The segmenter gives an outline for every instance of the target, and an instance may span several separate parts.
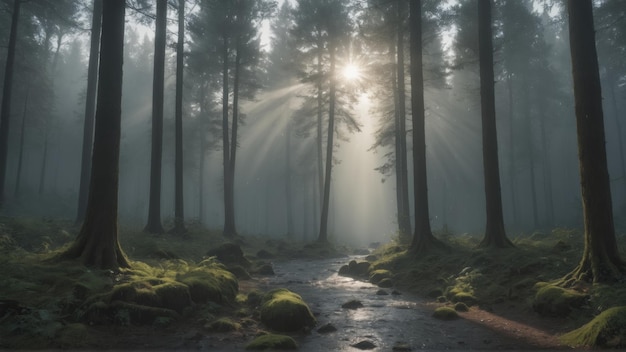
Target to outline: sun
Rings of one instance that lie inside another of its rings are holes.
[[[343,69],[343,75],[346,79],[351,81],[358,80],[361,76],[361,72],[359,66],[356,65],[351,63],[351,64],[346,65]]]

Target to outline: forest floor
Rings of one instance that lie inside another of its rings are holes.
[[[451,251],[413,258],[402,245],[392,243],[356,249],[339,246],[323,246],[255,236],[236,238],[250,264],[251,279],[239,279],[237,298],[228,303],[195,305],[174,321],[158,318],[150,324],[136,324],[125,316],[103,323],[87,322],[77,314],[85,297],[76,294],[76,287],[68,286],[68,282],[92,282],[96,292],[106,286],[116,285],[113,273],[98,273],[66,263],[49,262],[54,253],[72,241],[78,229],[67,221],[0,217],[0,340],[0,348],[5,349],[193,349],[242,350],[256,336],[268,329],[259,320],[257,308],[245,304],[248,295],[278,287],[286,287],[301,294],[316,315],[319,326],[332,321],[340,330],[335,337],[327,338],[313,330],[290,334],[304,350],[356,350],[350,346],[358,335],[377,344],[376,350],[440,349],[559,349],[568,347],[560,338],[561,334],[580,327],[609,307],[626,306],[626,285],[621,283],[610,286],[580,286],[575,289],[585,297],[583,304],[552,310],[539,307],[535,297],[539,287],[535,283],[558,279],[574,268],[582,252],[582,236],[578,231],[561,229],[513,238],[516,248],[501,250],[476,249],[479,237],[439,233],[437,237],[449,245]],[[226,241],[219,234],[191,224],[186,235],[150,235],[137,230],[121,228],[120,241],[128,256],[140,267],[148,266],[164,273],[171,269],[199,265],[207,256],[208,250]],[[456,307],[460,301],[470,309],[457,312],[461,319],[441,321],[430,316],[439,307]],[[332,308],[351,297],[364,302],[365,307],[357,313]],[[216,332],[206,328],[217,318],[228,318],[236,327],[228,332]],[[367,272],[345,272],[343,266],[352,261],[369,263]],[[391,285],[383,285],[371,276],[377,272],[390,279]],[[402,295],[377,296],[379,286]],[[109,283],[102,286],[92,275],[106,276]],[[422,330],[422,336],[408,336],[415,330]],[[322,297],[335,288],[336,296]],[[269,266],[275,274],[258,269]],[[404,324],[409,331],[404,334],[401,328]],[[619,340],[614,346],[624,346]],[[625,239],[619,237],[620,247]],[[617,330],[626,331],[625,325]]]

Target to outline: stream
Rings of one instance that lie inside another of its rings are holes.
[[[259,279],[260,288],[266,290],[283,287],[301,295],[317,318],[317,326],[310,334],[295,336],[301,351],[356,351],[360,349],[350,346],[367,340],[376,346],[368,350],[378,351],[439,350],[469,350],[532,349],[532,347],[516,339],[498,334],[481,325],[462,319],[451,321],[442,321],[431,317],[433,307],[427,307],[424,300],[404,292],[392,294],[393,289],[384,289],[390,295],[377,295],[378,287],[369,283],[337,275],[339,268],[356,257],[320,260],[294,260],[274,263],[275,276]],[[359,300],[364,306],[355,310],[341,308],[342,304],[351,300]],[[336,327],[338,331],[322,334],[316,329],[328,323]]]

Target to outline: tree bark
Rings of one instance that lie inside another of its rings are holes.
[[[94,0],[93,5],[92,25],[90,41],[90,52],[88,68],[87,87],[84,121],[83,132],[83,141],[81,163],[81,170],[77,214],[75,222],[77,224],[82,223],[85,217],[88,195],[93,143],[97,83],[98,75],[98,59],[100,47],[100,39],[102,20],[102,4],[103,0]]]
[[[161,221],[161,185],[163,130],[163,115],[164,81],[165,56],[167,9],[167,0],[157,0],[157,13],[155,27],[155,45],[153,74],[152,123],[151,162],[149,207],[147,224],[143,231],[150,233],[163,233],[164,231]]]
[[[15,56],[17,37],[17,33],[20,11],[21,0],[14,0],[13,11],[7,53],[2,98],[2,105],[0,111],[0,209],[2,208],[5,198],[4,190],[7,166],[8,144],[8,136],[10,125],[11,105],[14,67]]]
[[[174,227],[171,232],[177,234],[182,234],[187,232],[184,223],[184,205],[183,182],[183,82],[184,60],[184,39],[185,18],[184,16],[185,0],[179,0],[178,5],[178,31],[176,61],[176,86],[175,109],[175,206]]]
[[[235,206],[232,206],[231,189],[231,181],[230,172],[231,168],[230,151],[229,120],[229,59],[228,38],[224,33],[223,40],[222,57],[223,61],[222,74],[223,83],[222,98],[222,126],[223,148],[223,163],[224,169],[223,173],[224,183],[224,221],[223,236],[230,237],[236,235],[234,215],[231,211]]]
[[[581,261],[575,269],[561,280],[560,284],[566,286],[572,285],[579,280],[596,283],[612,283],[623,277],[626,268],[619,255],[615,234],[608,168],[607,164],[601,90],[594,29],[592,0],[568,0],[567,4],[569,17],[570,46],[574,87],[579,159],[584,223],[584,239],[585,245]]]
[[[285,182],[286,212],[287,234],[287,238],[293,238],[294,234],[293,212],[292,199],[292,184],[291,148],[291,126],[290,121],[287,121],[285,132],[286,137],[285,142]]]
[[[413,238],[410,249],[415,256],[437,248],[445,248],[445,245],[434,237],[431,230],[428,200],[426,151],[425,132],[425,113],[422,52],[422,35],[421,0],[410,0],[410,63],[412,119],[413,131],[412,135],[413,147],[414,199],[414,210],[415,222]]]
[[[516,171],[516,164],[515,162],[516,158],[515,153],[514,114],[513,83],[510,72],[507,76],[507,86],[509,101],[509,116],[510,120],[509,131],[509,171],[511,200],[513,220],[514,225],[518,225],[517,200],[516,182],[517,178]]]
[[[398,104],[397,117],[398,126],[396,137],[398,141],[399,153],[396,158],[396,163],[400,162],[398,170],[400,174],[399,180],[401,185],[400,200],[401,206],[399,218],[399,226],[400,234],[408,238],[411,232],[411,226],[409,200],[407,149],[406,116],[406,101],[405,78],[404,44],[405,32],[404,19],[403,15],[405,11],[403,6],[404,0],[399,0],[397,6],[398,23],[397,26],[397,63],[396,67],[397,73]]]
[[[78,259],[82,264],[96,268],[116,270],[121,267],[129,267],[130,265],[118,242],[118,200],[121,111],[123,50],[124,44],[124,24],[125,0],[108,0],[103,2],[102,30],[100,60],[107,65],[100,65],[99,74],[97,107],[90,189],[85,220],[75,241],[67,251],[61,254],[62,259]]]
[[[501,248],[514,246],[506,236],[502,208],[498,158],[497,132],[496,125],[494,83],[492,29],[491,10],[492,0],[478,0],[478,27],[480,78],[481,109],[482,119],[483,159],[486,202],[486,226],[485,235],[479,246],[484,247],[496,247]]]
[[[524,79],[523,105],[525,122],[525,127],[526,147],[528,155],[529,176],[531,201],[533,218],[533,230],[537,229],[539,225],[538,216],[538,206],[535,175],[535,164],[534,151],[532,137],[532,120],[530,96],[530,91],[531,87],[527,79]]]
[[[30,92],[30,83],[27,88],[25,100],[24,101],[22,118],[20,131],[19,148],[18,164],[17,169],[15,190],[14,191],[14,197],[18,198],[21,185],[22,172],[23,160],[23,156],[25,140],[25,130],[27,114],[28,103]]]
[[[332,41],[329,45],[330,61],[330,70],[329,74],[330,78],[329,97],[329,116],[327,142],[326,155],[326,163],[324,183],[324,192],[322,202],[322,209],[319,234],[318,239],[319,242],[328,242],[328,225],[330,194],[330,188],[332,164],[333,160],[334,134],[336,94],[336,79],[335,75],[336,67],[336,49],[335,45]]]
[[[324,173],[323,162],[323,155],[322,140],[323,128],[322,130],[323,119],[322,106],[323,108],[322,85],[323,76],[322,67],[322,53],[323,45],[318,43],[317,66],[317,72],[318,76],[317,83],[317,119],[316,132],[317,130],[316,139],[316,145],[318,170],[318,191],[319,199],[323,199],[323,192],[324,186],[323,177]]]

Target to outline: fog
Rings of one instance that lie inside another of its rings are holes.
[[[550,230],[556,227],[582,227],[582,217],[573,95],[566,20],[560,7],[543,8],[536,2],[524,1],[538,26],[533,31],[542,42],[542,49],[525,48],[523,40],[512,36],[500,24],[496,38],[496,105],[502,201],[507,232],[512,235]],[[3,215],[75,219],[78,199],[89,46],[90,1],[78,1],[77,28],[52,31],[47,43],[37,15],[26,13],[18,44],[12,103]],[[313,97],[311,81],[271,66],[276,35],[268,24],[278,16],[279,3],[269,19],[264,20],[263,46],[261,63],[247,69],[257,74],[260,87],[250,98],[241,97],[240,110],[245,117],[239,126],[234,190],[236,223],[239,234],[285,238],[288,234],[288,217],[293,219],[292,239],[315,241],[320,227],[321,201],[318,188],[315,129],[302,127],[307,96]],[[425,74],[427,164],[431,227],[454,234],[482,234],[485,226],[485,210],[478,69],[463,41],[462,8],[451,20],[433,19],[426,33],[425,69],[443,73]],[[345,121],[336,123],[328,228],[331,242],[361,246],[398,238],[396,179],[392,170],[384,175],[376,169],[393,158],[393,142],[374,148],[386,105],[385,89],[384,43],[366,43],[368,36],[354,29],[351,52],[339,52],[343,60],[359,58],[361,75],[351,88],[346,77],[338,90],[347,97],[337,103],[359,123],[358,131],[350,131]],[[216,65],[206,54],[206,66],[196,64],[192,55],[200,46],[195,35],[187,33],[183,119],[184,133],[184,219],[221,232],[224,222],[224,189],[221,129],[221,97],[209,85],[220,85],[219,75],[202,71]],[[147,218],[149,197],[154,39],[154,21],[128,9],[126,25],[119,197],[119,215],[122,227],[144,227]],[[617,231],[625,231],[626,179],[623,172],[622,127],[626,102],[626,74],[621,63],[615,68],[614,58],[625,46],[601,44],[610,41],[611,31],[599,29],[597,36],[603,83],[606,141]],[[161,215],[168,229],[174,218],[174,129],[176,10],[170,8],[166,55]],[[5,68],[10,18],[9,5],[0,5],[0,67]],[[413,217],[410,89],[407,93],[408,193]],[[357,1],[350,10],[366,32],[368,7]],[[189,22],[201,12],[201,2],[190,4]],[[315,64],[304,53],[296,57],[307,68]],[[496,1],[500,17],[506,16],[504,2]],[[533,63],[525,72],[517,60]],[[324,121],[324,152],[327,125]],[[58,60],[51,60],[58,48]],[[290,77],[278,79],[279,72]],[[599,16],[599,23],[610,21]]]

